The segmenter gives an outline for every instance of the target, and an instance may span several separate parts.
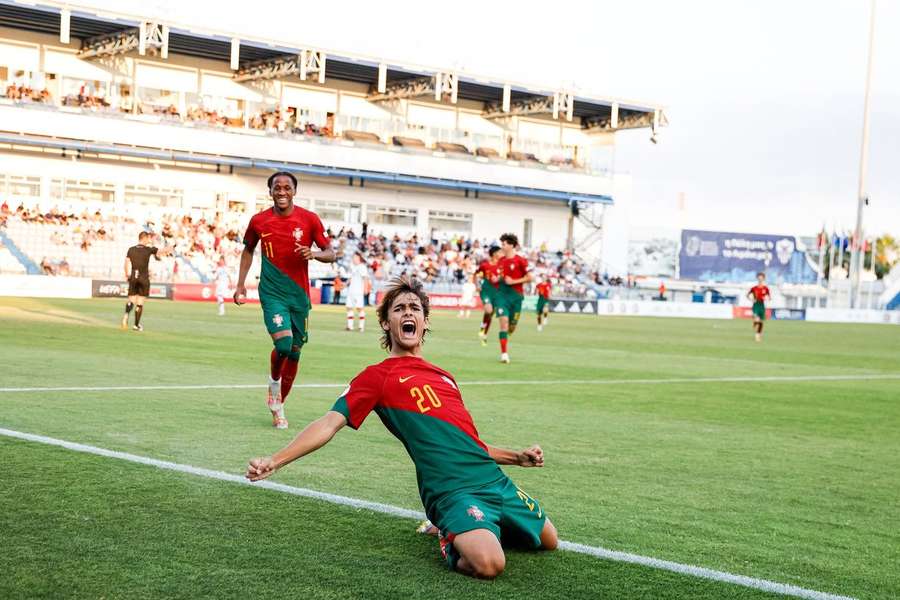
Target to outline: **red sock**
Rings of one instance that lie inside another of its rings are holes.
[[[286,357],[279,355],[277,350],[273,349],[270,356],[270,375],[273,380],[278,380],[281,376],[282,371]]]
[[[500,338],[499,340],[502,354],[503,353],[507,353],[508,338]]]
[[[281,386],[282,402],[284,402],[290,392],[299,367],[299,361],[295,361],[289,359],[284,362],[281,372]]]
[[[481,328],[484,334],[487,334],[491,323],[492,318],[492,314],[488,313],[483,316],[483,320]]]

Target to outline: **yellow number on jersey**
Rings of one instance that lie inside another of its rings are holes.
[[[416,401],[416,403],[421,413],[425,413],[434,408],[440,408],[442,404],[441,401],[430,385],[426,384],[420,389],[419,387],[414,387],[410,389],[410,394]],[[430,406],[426,406],[425,404],[426,398],[430,404]]]

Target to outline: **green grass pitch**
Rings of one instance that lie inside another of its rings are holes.
[[[425,357],[455,374],[483,439],[492,444],[517,448],[538,441],[547,452],[545,469],[506,469],[518,484],[540,500],[566,540],[861,598],[900,597],[900,379],[821,379],[817,376],[900,375],[900,328],[769,321],[763,343],[755,344],[750,322],[553,315],[541,334],[529,313],[510,342],[512,365],[500,365],[495,330],[486,349],[476,341],[477,318],[436,311],[425,347]],[[509,553],[506,573],[489,583],[446,572],[435,541],[413,534],[414,521],[0,436],[0,459],[5,468],[0,497],[0,598],[284,598],[763,598],[771,595],[739,586],[571,553]],[[217,318],[214,305],[151,301],[145,310],[145,333],[118,330],[121,301],[0,299],[0,427],[237,474],[250,457],[277,450],[307,422],[328,411],[341,388],[296,388],[286,405],[290,431],[272,430],[262,389],[11,392],[7,388],[265,383],[270,347],[257,306],[229,307],[227,317]],[[372,415],[358,433],[346,428],[325,448],[274,476],[281,483],[420,510],[412,464],[398,443]],[[382,359],[372,310],[366,334],[343,332],[343,312],[325,307],[314,310],[298,383],[344,384],[366,365]],[[809,377],[801,380],[709,381],[729,377]],[[697,379],[706,381],[647,383],[647,379]]]

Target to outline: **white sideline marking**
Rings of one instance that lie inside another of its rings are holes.
[[[0,435],[18,439],[60,447],[75,451],[142,464],[208,478],[277,491],[359,509],[364,509],[394,516],[422,520],[425,516],[422,512],[374,502],[266,481],[251,483],[243,476],[131,454],[24,432],[0,428]],[[705,579],[728,583],[772,593],[814,600],[856,600],[852,597],[836,595],[772,581],[639,555],[565,541],[560,541],[559,547],[564,550],[592,556],[603,559],[640,565]]]
[[[638,379],[579,379],[557,380],[507,380],[458,382],[463,386],[520,385],[622,385],[633,384],[648,385],[694,383],[784,382],[900,380],[900,373],[876,374],[818,375],[778,376],[750,376]],[[10,387],[0,388],[0,393],[25,392],[82,391],[122,391],[169,390],[238,389],[263,389],[268,386],[264,384],[199,384],[195,385],[103,386],[29,387]],[[296,383],[293,388],[345,388],[347,383]]]

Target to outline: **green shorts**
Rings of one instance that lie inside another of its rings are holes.
[[[495,300],[496,290],[490,283],[484,282],[481,287],[480,296],[482,304],[487,305],[493,305]]]
[[[766,320],[766,311],[765,306],[763,302],[758,302],[754,302],[752,309],[752,314],[761,320]]]
[[[512,291],[501,291],[497,293],[494,304],[494,313],[499,317],[508,317],[510,325],[515,326],[520,317],[524,297]]]
[[[538,501],[516,486],[507,476],[496,482],[483,487],[451,494],[439,501],[430,512],[430,517],[444,540],[452,543],[445,546],[446,558],[451,569],[455,569],[459,555],[452,546],[453,537],[477,529],[488,529],[505,545],[533,549],[541,547],[541,537],[546,517]]]
[[[270,335],[282,331],[291,330],[293,338],[293,345],[301,347],[308,342],[308,322],[309,308],[300,307],[278,299],[267,299],[262,303],[262,308],[265,326]]]
[[[542,296],[538,296],[537,300],[536,311],[538,314],[543,313],[544,309],[548,305],[548,300]]]

